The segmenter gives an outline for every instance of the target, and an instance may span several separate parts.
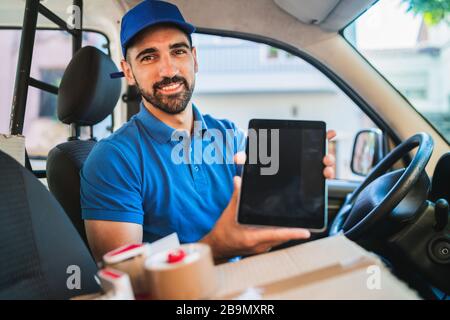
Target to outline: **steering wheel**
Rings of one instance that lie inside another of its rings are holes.
[[[342,233],[351,240],[358,240],[379,221],[387,217],[390,212],[401,202],[414,186],[424,172],[433,150],[433,141],[430,135],[423,133],[418,133],[405,141],[399,145],[394,149],[374,167],[367,177],[355,191],[348,195],[343,205],[339,211],[330,229],[329,235],[332,236]],[[388,172],[394,164],[405,156],[418,145],[418,150],[409,165],[404,169],[393,172]]]

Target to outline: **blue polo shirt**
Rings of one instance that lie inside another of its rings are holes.
[[[232,161],[232,156],[238,151],[244,150],[245,140],[244,134],[236,128],[234,124],[227,120],[218,120],[208,115],[202,115],[194,105],[193,108],[195,125],[193,134],[177,131],[160,121],[141,104],[140,111],[118,130],[110,136],[98,142],[89,155],[81,171],[81,206],[83,219],[104,220],[141,224],[143,228],[143,241],[150,242],[177,231],[181,243],[196,242],[202,238],[211,230],[230,200],[233,189],[233,177],[239,174],[238,168]]]

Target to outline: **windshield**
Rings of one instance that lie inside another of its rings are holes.
[[[344,35],[361,53],[412,105],[419,112],[444,136],[448,143],[450,139],[450,0],[380,0],[371,8],[357,19],[344,30]]]

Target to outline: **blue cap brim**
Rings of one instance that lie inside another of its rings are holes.
[[[124,72],[114,72],[116,73],[111,73],[110,76],[111,80],[112,79],[122,78],[125,77]]]
[[[126,54],[126,50],[128,45],[134,37],[144,30],[149,28],[155,26],[162,24],[172,24],[176,26],[185,32],[190,35],[191,34],[195,32],[196,28],[192,25],[188,23],[170,19],[160,19],[162,20],[152,21],[150,22],[141,26],[140,28],[135,30],[135,32],[129,35],[128,36],[127,40],[122,43],[122,49],[124,58]]]

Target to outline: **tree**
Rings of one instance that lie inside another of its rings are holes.
[[[442,21],[446,21],[450,25],[450,0],[403,0],[403,2],[407,3],[408,7],[407,11],[412,12],[416,15],[422,15],[426,24],[429,25],[436,25]]]

